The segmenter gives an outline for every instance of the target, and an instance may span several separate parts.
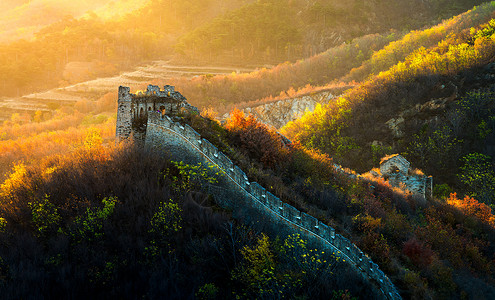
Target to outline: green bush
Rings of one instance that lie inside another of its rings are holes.
[[[103,207],[94,209],[87,208],[85,215],[77,217],[74,222],[73,226],[69,230],[69,235],[76,243],[80,242],[85,241],[91,242],[101,238],[104,234],[103,229],[103,222],[109,218],[113,213],[118,199],[111,197],[102,199]]]
[[[61,220],[61,217],[55,205],[49,202],[49,195],[45,195],[40,201],[36,202],[29,202],[28,205],[31,209],[32,217],[32,222],[35,228],[37,236],[41,236],[45,234],[48,230],[56,228],[56,227]]]

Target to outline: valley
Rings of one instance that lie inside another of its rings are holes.
[[[148,84],[157,80],[166,81],[172,78],[180,78],[189,79],[197,76],[208,75],[207,76],[247,73],[255,70],[251,68],[233,67],[229,67],[173,65],[168,61],[154,61],[146,65],[138,67],[131,71],[124,72],[116,76],[95,79],[42,92],[25,95],[21,97],[0,99],[0,121],[8,120],[13,113],[27,113],[32,114],[37,111],[48,112],[63,105],[74,105],[77,101],[88,100],[95,100],[107,93],[115,92],[117,87],[121,85],[128,86],[134,90],[139,89],[144,89]]]

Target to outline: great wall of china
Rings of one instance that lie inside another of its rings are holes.
[[[149,148],[170,152],[175,159],[182,159],[187,161],[204,162],[216,166],[222,170],[226,179],[222,181],[225,186],[211,187],[214,195],[218,200],[220,205],[236,210],[248,209],[257,213],[252,218],[269,217],[274,223],[279,224],[287,231],[300,234],[320,245],[327,251],[333,252],[351,265],[357,272],[376,285],[386,299],[401,299],[400,295],[391,281],[372,260],[348,239],[336,233],[334,228],[330,227],[311,216],[287,204],[255,182],[250,182],[245,173],[224,154],[187,124],[183,125],[174,121],[167,115],[155,110],[156,108],[173,105],[177,107],[188,107],[184,97],[179,97],[170,86],[166,86],[164,91],[160,91],[158,87],[150,86],[145,95],[135,95],[130,93],[129,88],[121,87],[119,91],[119,104],[117,124],[117,138],[122,140],[134,134],[134,130],[141,131],[135,135],[142,139],[144,127],[144,145]],[[146,126],[136,126],[135,120],[144,117],[139,113],[145,113],[147,120]],[[231,193],[222,198],[222,192]],[[171,106],[169,112],[175,111]],[[146,107],[141,112],[140,107]],[[236,197],[231,196],[236,193]]]

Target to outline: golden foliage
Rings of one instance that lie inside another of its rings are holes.
[[[30,165],[47,156],[60,153],[66,153],[82,147],[95,147],[114,139],[115,135],[115,118],[102,115],[95,116],[89,115],[84,115],[76,111],[72,114],[64,114],[60,112],[55,113],[54,118],[41,122],[30,122],[25,124],[12,126],[9,120],[0,127],[0,131],[6,130],[3,140],[0,140],[0,181],[5,179],[6,173],[12,165],[22,161],[26,166]]]
[[[26,167],[23,163],[17,163],[19,164],[15,164],[11,172],[8,176],[8,177],[0,186],[0,197],[7,198],[9,198],[11,194],[11,190],[18,188],[24,184],[23,179],[27,172]]]

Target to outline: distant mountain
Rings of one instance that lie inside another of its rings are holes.
[[[217,1],[179,1],[157,0],[153,1],[129,0],[113,2],[67,2],[58,6],[56,1],[45,2],[35,1],[15,7],[11,4],[0,22],[0,31],[3,26],[14,32],[26,33],[25,37],[33,37],[27,40],[17,40],[0,45],[0,81],[1,87],[0,96],[18,96],[33,92],[74,83],[74,78],[88,79],[88,76],[63,76],[68,64],[73,62],[100,67],[87,71],[91,78],[110,75],[148,61],[166,58],[173,54],[172,47],[177,37],[227,11],[245,4],[245,0],[231,1],[227,4]],[[109,18],[113,12],[119,17]],[[97,10],[88,12],[91,7]]]
[[[118,16],[122,14],[131,12],[143,6],[149,0],[119,0],[115,1],[107,0],[79,0],[73,1],[51,0],[36,0],[32,1],[20,0],[7,0],[0,3],[0,42],[5,42],[23,38],[29,39],[38,31],[45,26],[49,25],[62,19],[67,16],[80,17],[91,11],[96,11],[98,15],[107,17],[114,16]]]

